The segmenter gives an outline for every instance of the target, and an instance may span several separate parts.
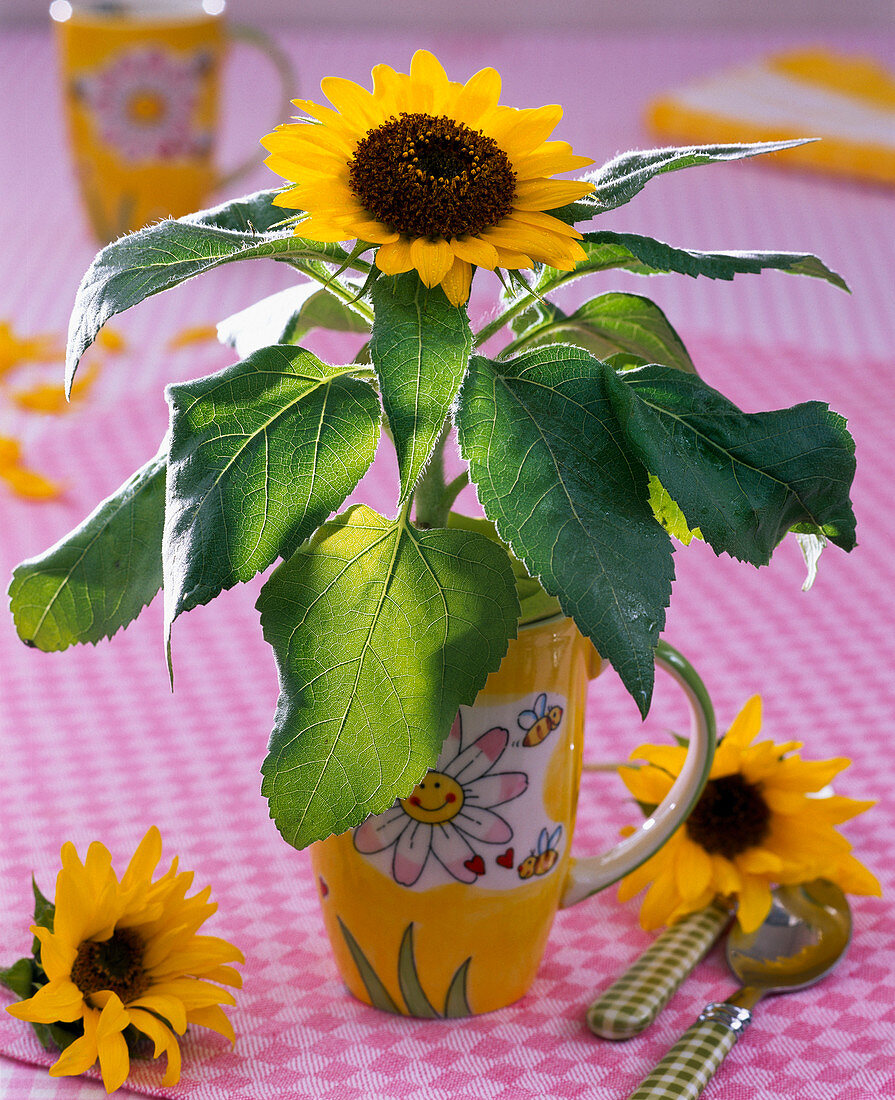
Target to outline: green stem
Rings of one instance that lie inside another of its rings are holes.
[[[449,421],[446,421],[431,457],[423,472],[414,492],[415,518],[417,526],[428,528],[446,526],[447,518],[451,502],[445,502],[447,488],[444,473],[444,449],[450,429]]]

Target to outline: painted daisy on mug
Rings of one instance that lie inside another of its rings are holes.
[[[500,105],[501,79],[495,69],[483,68],[464,84],[450,81],[436,56],[421,49],[414,54],[408,75],[381,64],[372,69],[373,92],[343,78],[326,77],[320,85],[332,108],[299,98],[292,102],[310,117],[281,126],[261,142],[271,153],[265,164],[294,185],[273,199],[276,205],[305,211],[295,226],[296,235],[327,242],[355,239],[376,248],[376,267],[391,276],[415,269],[427,287],[441,284],[452,304],[461,305],[467,300],[474,267],[515,270],[543,262],[567,271],[586,258],[579,231],[548,213],[593,191],[592,183],[556,180],[550,177],[589,165],[590,158],[574,154],[568,142],[547,140],[564,113],[558,104],[523,110]]]
[[[40,1040],[61,1047],[60,1058],[49,1068],[50,1076],[78,1075],[98,1062],[107,1092],[115,1091],[129,1075],[131,1055],[147,1039],[156,1058],[165,1052],[167,1066],[162,1085],[177,1083],[182,1065],[178,1039],[192,1025],[208,1028],[235,1042],[234,1031],[221,1005],[235,1005],[234,996],[221,985],[241,986],[241,976],[230,964],[244,961],[241,951],[224,939],[196,933],[218,906],[209,902],[210,886],[187,898],[194,873],[178,871],[176,858],[163,876],[152,879],[162,853],[162,839],[154,825],[144,836],[120,880],[112,868],[109,850],[97,841],[90,845],[83,863],[72,843],[63,845],[54,904],[46,900],[35,887],[35,954],[0,973],[2,983],[25,999],[6,1008],[11,1015],[33,1024]]]
[[[801,759],[799,742],[754,742],[761,725],[761,698],[755,695],[747,702],[718,746],[706,788],[685,822],[659,852],[621,882],[618,898],[628,900],[649,885],[640,913],[641,924],[647,931],[672,922],[711,903],[717,897],[738,903],[737,918],[746,933],[759,927],[770,909],[772,884],[793,885],[822,877],[831,880],[847,893],[880,895],[880,885],[874,876],[851,855],[851,845],[834,827],[873,806],[873,801],[860,801],[823,792],[832,779],[851,763],[846,757],[814,762]],[[632,794],[643,807],[658,804],[669,791],[685,760],[686,747],[643,745],[630,758],[648,761],[645,767],[623,767],[618,772]]]
[[[384,813],[367,819],[353,834],[356,850],[369,856],[394,847],[390,872],[399,885],[415,886],[431,857],[441,870],[443,881],[475,882],[485,871],[485,862],[474,844],[504,845],[513,839],[513,827],[493,809],[521,796],[528,786],[528,776],[522,772],[492,772],[510,739],[507,729],[492,727],[463,750],[461,722],[459,713],[446,740],[435,770],[430,770],[409,795]]]

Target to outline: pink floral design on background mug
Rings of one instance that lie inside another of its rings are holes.
[[[407,797],[349,832],[311,845],[312,865],[317,876],[324,919],[342,977],[355,997],[389,1011],[430,1018],[476,1014],[506,1006],[523,996],[535,978],[556,909],[576,903],[623,877],[660,847],[684,819],[704,786],[714,750],[714,717],[704,686],[685,658],[660,642],[656,662],[673,676],[686,693],[692,712],[692,737],[686,766],[665,802],[639,831],[603,855],[574,860],[570,852],[578,793],[588,684],[602,668],[599,657],[571,620],[558,616],[520,628],[503,661],[470,707],[461,707],[436,764]]]
[[[162,218],[180,216],[204,208],[212,191],[232,183],[262,161],[260,148],[234,169],[222,175],[214,163],[218,123],[221,67],[230,42],[239,39],[264,52],[277,70],[281,87],[276,111],[287,111],[295,82],[289,60],[270,38],[253,29],[226,25],[222,0],[56,0],[50,6],[56,41],[67,126],[81,194],[95,235],[103,243]]]

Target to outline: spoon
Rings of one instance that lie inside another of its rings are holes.
[[[838,887],[822,878],[806,884],[775,888],[771,909],[761,927],[747,935],[736,924],[728,937],[727,962],[736,977],[743,983],[741,988],[724,1002],[710,1004],[631,1095],[628,1100],[696,1100],[750,1021],[753,1009],[764,994],[789,992],[807,987],[827,975],[845,954],[851,935],[851,914],[846,898]]]

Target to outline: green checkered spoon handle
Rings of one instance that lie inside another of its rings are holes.
[[[622,1040],[638,1034],[650,1025],[683,981],[710,949],[729,920],[730,912],[718,902],[689,915],[663,931],[620,978],[604,992],[588,1009],[586,1017],[588,1026],[593,1033],[605,1039]]]
[[[851,935],[851,918],[848,904],[839,887],[821,879],[795,886],[778,886],[772,893],[772,907],[759,929],[746,933],[735,924],[728,938],[726,956],[732,972],[744,985],[725,1002],[711,1004],[631,1095],[628,1100],[696,1100],[750,1021],[753,1009],[763,995],[801,990],[824,977],[843,958]]]

